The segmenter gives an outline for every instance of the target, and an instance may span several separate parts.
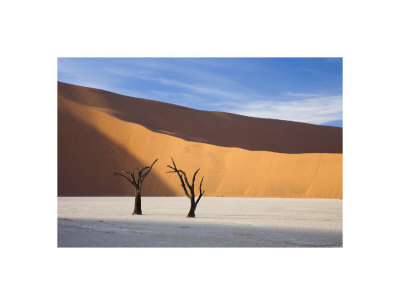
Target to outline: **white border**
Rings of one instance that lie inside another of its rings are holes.
[[[119,304],[136,302],[143,304],[166,302],[181,304],[225,303],[230,304],[256,303],[287,304],[340,304],[345,302],[361,304],[392,303],[399,299],[394,278],[400,271],[398,261],[399,204],[397,198],[399,163],[398,113],[394,107],[399,100],[399,49],[397,41],[399,24],[398,12],[393,1],[370,2],[348,1],[249,1],[241,3],[236,1],[151,1],[129,2],[121,1],[9,2],[3,6],[1,62],[2,70],[2,181],[5,194],[2,208],[3,261],[2,275],[4,304],[55,304]],[[344,57],[344,249],[56,249],[56,58],[65,56],[296,56]]]

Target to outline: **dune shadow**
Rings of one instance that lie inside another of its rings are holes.
[[[113,173],[121,169],[128,169],[142,168],[149,164],[144,164],[138,160],[119,144],[111,140],[102,134],[93,127],[77,119],[66,111],[60,110],[59,106],[58,113],[58,137],[57,142],[58,166],[58,196],[115,196],[134,195],[133,187],[121,177],[114,176]],[[153,172],[149,174],[143,186],[143,196],[149,196],[156,195],[161,193],[170,196],[176,195],[174,191],[159,179]]]

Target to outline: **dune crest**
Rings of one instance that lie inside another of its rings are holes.
[[[286,153],[342,153],[342,128],[316,125],[289,121],[248,117],[229,113],[197,110],[172,104],[125,96],[102,90],[72,85],[58,82],[58,94],[60,98],[71,100],[83,105],[94,107],[123,121],[139,124],[155,132],[172,135],[186,140],[228,147],[236,147],[251,150],[256,150]]]

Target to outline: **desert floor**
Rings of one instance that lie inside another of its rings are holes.
[[[135,199],[131,197],[58,197],[58,247],[342,247],[342,200],[328,199],[293,199],[205,197],[200,201],[196,211],[196,218],[190,219],[185,217],[189,209],[189,199],[182,197],[142,197],[142,205],[143,215],[131,215]]]

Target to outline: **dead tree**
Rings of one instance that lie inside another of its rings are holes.
[[[194,174],[192,179],[192,183],[190,184],[187,177],[186,173],[184,171],[177,168],[175,163],[172,157],[171,158],[173,165],[174,166],[168,165],[166,166],[172,170],[166,173],[177,173],[181,183],[181,185],[184,191],[186,196],[190,199],[191,203],[191,206],[188,214],[187,217],[195,217],[195,211],[198,204],[198,203],[205,192],[202,188],[202,184],[203,182],[204,176],[202,177],[199,188],[199,195],[197,199],[195,197],[195,193],[194,189],[196,176],[200,169],[197,169]]]
[[[121,176],[127,180],[134,186],[135,190],[135,201],[134,210],[132,214],[133,215],[137,214],[138,215],[142,215],[141,202],[141,194],[142,190],[143,182],[146,177],[150,172],[151,171],[153,166],[158,160],[157,158],[152,164],[151,167],[147,166],[141,169],[137,169],[138,173],[138,178],[136,181],[134,172],[131,172],[122,170],[119,172],[114,172],[114,175],[118,175]]]

